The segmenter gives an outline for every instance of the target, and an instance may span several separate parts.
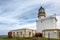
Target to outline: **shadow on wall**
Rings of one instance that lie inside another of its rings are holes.
[[[41,33],[37,33],[36,32],[35,37],[42,37],[43,34]]]
[[[8,38],[12,38],[12,32],[8,32]]]

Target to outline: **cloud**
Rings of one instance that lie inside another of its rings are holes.
[[[9,31],[11,31],[11,30],[21,29],[21,28],[30,28],[30,29],[36,29],[36,22],[33,22],[33,23],[26,23],[25,25],[19,25],[19,24],[16,24],[15,27],[11,27],[11,25],[10,26],[9,25],[5,25],[0,27],[1,29],[0,29],[0,32],[1,32],[0,35],[7,35]],[[4,26],[5,26],[5,27]],[[3,27],[4,27],[4,28]]]
[[[38,9],[41,7],[39,6],[43,6],[45,9],[47,16],[51,15],[55,13],[58,15],[56,16],[60,16],[59,12],[60,14],[60,1],[58,0],[59,1],[53,0],[0,0],[0,28],[1,36],[4,31],[4,34],[7,34],[7,32],[14,29],[25,28],[25,27],[30,28],[34,28],[35,30],[36,26],[36,21],[38,14]],[[59,23],[60,22],[59,19],[60,21],[59,17],[57,17],[58,21]],[[57,24],[59,25],[60,23]],[[3,31],[3,32],[2,33],[2,31]]]

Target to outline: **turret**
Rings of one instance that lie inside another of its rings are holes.
[[[46,17],[45,13],[45,9],[42,7],[40,7],[38,15],[38,18],[42,18]]]

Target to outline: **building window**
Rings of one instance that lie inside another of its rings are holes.
[[[60,37],[60,31],[59,33],[59,39]]]
[[[42,21],[41,22],[42,24]]]
[[[18,31],[17,34],[18,36]]]
[[[31,32],[29,32],[29,37],[31,34]]]
[[[22,35],[22,32],[20,32],[20,35]]]
[[[15,37],[15,32],[13,32],[13,36]]]

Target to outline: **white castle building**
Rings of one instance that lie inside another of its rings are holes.
[[[46,17],[45,9],[42,7],[39,9],[38,16],[38,18],[36,22],[37,26],[37,31],[36,29],[37,33],[43,33],[43,37],[47,37],[48,39],[48,37],[53,38],[60,38],[60,29],[57,29],[57,23],[56,25],[57,22],[56,15],[51,15],[53,16]],[[58,32],[58,30],[59,30],[59,31]]]

